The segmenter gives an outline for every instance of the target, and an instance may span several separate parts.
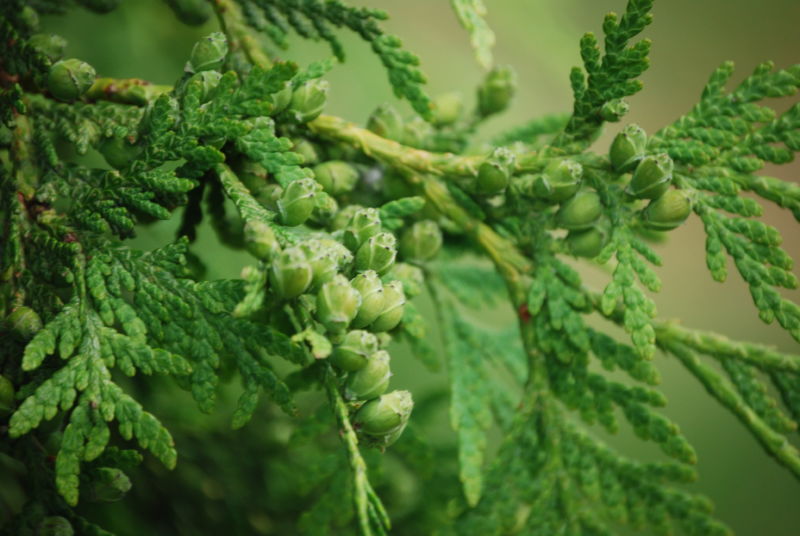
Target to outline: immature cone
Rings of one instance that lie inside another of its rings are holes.
[[[315,178],[322,187],[324,191],[331,195],[340,195],[352,191],[359,179],[359,172],[351,165],[342,161],[329,161],[318,165],[313,168]]]
[[[324,192],[317,192],[314,198],[314,206],[310,218],[312,222],[318,225],[323,226],[330,224],[333,220],[338,212],[339,208],[337,201],[330,195]]]
[[[516,90],[516,76],[513,70],[509,67],[497,67],[489,72],[481,85],[478,89],[478,111],[480,115],[484,117],[501,112],[507,108]]]
[[[345,391],[346,397],[351,400],[369,400],[377,397],[384,393],[388,387],[389,382],[391,375],[389,353],[383,350],[379,350],[370,356],[367,362],[366,366],[350,374],[346,382]]]
[[[344,228],[344,244],[352,251],[357,251],[359,247],[372,237],[381,232],[381,221],[379,211],[373,208],[357,208],[352,212],[352,216],[350,220]]]
[[[597,256],[606,244],[608,239],[607,233],[596,227],[581,231],[571,231],[566,238],[566,242],[569,249],[572,254],[579,257],[593,258]]]
[[[360,293],[362,302],[358,313],[352,323],[352,327],[361,328],[369,325],[383,312],[385,304],[385,300],[382,282],[375,271],[371,270],[367,270],[354,277],[351,282],[352,286]]]
[[[10,414],[14,406],[15,394],[15,390],[13,385],[9,379],[4,376],[0,375],[0,417]]]
[[[271,279],[272,287],[278,296],[284,299],[292,299],[303,293],[311,285],[313,274],[312,269],[304,252],[298,246],[287,249],[275,258],[271,266]]]
[[[683,190],[669,189],[662,195],[649,203],[642,213],[642,218],[646,227],[650,229],[662,231],[670,230],[675,228],[682,224],[688,217],[692,209],[692,204],[689,195]]]
[[[633,174],[631,181],[626,191],[635,197],[649,199],[656,199],[666,192],[672,179],[672,174],[674,165],[672,160],[667,154],[661,154],[648,156],[641,160]]]
[[[609,153],[609,158],[614,169],[620,172],[632,171],[644,156],[647,142],[647,137],[645,131],[640,127],[634,124],[629,124],[621,132],[616,135],[611,145]]]
[[[19,337],[25,340],[31,339],[42,327],[42,322],[38,314],[32,309],[26,306],[19,306],[12,311],[6,318],[6,326]]]
[[[48,516],[43,519],[36,528],[36,536],[74,536],[74,531],[70,523],[66,518],[59,516]]]
[[[570,198],[580,189],[583,171],[582,166],[578,163],[569,159],[561,159],[550,162],[546,168],[544,174],[539,176],[534,184],[534,189],[536,196],[554,202],[560,202]]]
[[[438,126],[444,126],[449,125],[457,121],[461,116],[463,109],[463,100],[459,94],[455,92],[451,92],[438,96],[433,103],[433,123]]]
[[[313,165],[319,162],[319,156],[313,143],[304,138],[297,138],[292,140],[293,144],[292,151],[299,154],[303,157],[303,163],[307,165]]]
[[[402,118],[395,108],[388,104],[383,104],[374,111],[369,118],[367,124],[367,128],[371,131],[382,137],[399,142],[403,137],[404,133],[404,122]]]
[[[217,87],[222,77],[222,74],[214,70],[207,70],[196,73],[189,79],[188,84],[197,84],[202,87],[202,91],[200,99],[201,104],[205,103],[211,100],[213,90]]]
[[[316,314],[317,320],[332,332],[340,332],[347,328],[358,312],[361,302],[361,296],[358,292],[343,275],[336,275],[332,280],[323,284],[317,296],[317,307]]]
[[[368,331],[360,330],[352,330],[347,333],[341,343],[335,347],[330,357],[331,363],[341,370],[348,372],[353,372],[361,369],[365,367],[371,355],[378,351],[378,341],[376,336]]]
[[[327,94],[329,90],[329,82],[317,79],[313,79],[306,82],[294,90],[288,109],[293,115],[296,120],[301,123],[306,123],[318,117],[323,111],[327,98]]]
[[[375,321],[371,324],[369,329],[374,332],[383,332],[392,330],[399,324],[403,317],[406,300],[401,281],[392,281],[384,285],[384,309]]]
[[[361,433],[380,436],[389,434],[407,423],[413,408],[413,400],[410,392],[402,390],[387,393],[378,398],[365,403],[354,416],[354,423]]]
[[[55,62],[61,58],[67,45],[67,41],[61,36],[54,34],[48,34],[40,33],[31,36],[28,43],[48,58],[51,62]]]
[[[117,8],[121,2],[121,0],[78,0],[78,3],[92,11],[99,14],[105,14],[110,12]]]
[[[598,219],[601,216],[603,207],[599,195],[593,191],[581,191],[563,204],[555,216],[559,227],[569,230],[584,230],[590,228]]]
[[[479,194],[486,195],[492,195],[500,192],[505,189],[508,184],[511,172],[511,168],[514,162],[514,155],[508,149],[500,147],[494,150],[492,154],[479,166],[476,184],[476,189]]]
[[[337,274],[339,270],[339,265],[336,256],[323,248],[318,240],[311,240],[301,246],[308,256],[309,262],[311,266],[313,274],[311,288],[313,290],[319,289],[323,284],[332,280]]]
[[[284,189],[277,204],[281,218],[281,223],[288,226],[296,226],[302,224],[310,217],[315,205],[314,197],[318,187],[317,183],[313,179],[306,178],[293,181]]]
[[[437,224],[431,220],[425,220],[416,222],[409,228],[405,230],[400,240],[399,249],[401,255],[405,260],[420,262],[433,258],[441,248],[443,240],[441,230]]]
[[[405,293],[407,297],[412,298],[420,294],[424,286],[424,274],[421,268],[410,264],[401,262],[402,263],[396,263],[392,269],[391,274],[394,279],[401,281]]]
[[[132,486],[130,479],[122,470],[110,467],[101,467],[96,470],[95,477],[91,482],[89,493],[89,499],[98,502],[114,502],[122,499]]]
[[[244,227],[244,238],[246,247],[249,253],[258,259],[263,260],[268,260],[274,258],[280,251],[280,247],[277,237],[269,224],[258,220],[249,220]]]
[[[419,117],[413,119],[405,123],[403,133],[401,140],[403,144],[413,147],[420,148],[425,148],[435,132],[434,128],[427,122]]]
[[[629,106],[623,99],[614,99],[607,102],[601,107],[601,117],[608,122],[618,122],[629,110]]]
[[[371,237],[360,246],[356,254],[355,261],[356,269],[360,271],[373,270],[382,275],[388,271],[394,263],[397,254],[395,237],[390,233],[383,232]]]
[[[210,4],[207,0],[166,0],[179,20],[185,24],[192,26],[198,26],[204,24],[213,15],[213,10]]]
[[[53,96],[58,99],[64,101],[72,101],[79,98],[90,88],[96,77],[96,73],[93,67],[87,63],[74,58],[58,61],[50,67],[47,82],[48,89]]]
[[[285,110],[291,102],[293,94],[293,88],[290,81],[286,81],[281,89],[271,95],[273,107],[271,113],[273,115]]]
[[[195,73],[210,70],[220,70],[228,53],[228,47],[227,40],[224,34],[220,32],[214,32],[196,42],[192,50],[189,61],[184,69],[188,72]]]

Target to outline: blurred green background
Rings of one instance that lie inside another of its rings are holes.
[[[652,67],[643,77],[646,89],[629,100],[632,111],[626,119],[654,132],[694,105],[709,73],[724,60],[736,61],[738,81],[766,58],[783,67],[800,61],[800,3],[796,0],[662,0],[656,4],[654,24],[644,34],[653,41]],[[670,358],[657,356],[669,402],[666,413],[677,421],[699,452],[701,481],[692,488],[713,498],[719,516],[741,535],[791,536],[800,533],[800,484],[770,459],[736,421],[707,397],[703,389]],[[571,66],[579,64],[577,40],[584,31],[599,32],[604,12],[624,10],[624,0],[500,0],[488,3],[490,24],[497,34],[496,61],[513,65],[519,74],[519,93],[509,113],[490,121],[484,130],[487,135],[540,114],[570,110],[571,99],[567,76]],[[171,83],[179,76],[194,40],[217,27],[213,22],[201,28],[186,28],[157,0],[128,0],[114,13],[103,17],[78,9],[65,16],[44,19],[45,29],[64,35],[69,41],[68,55],[92,62],[101,76],[140,77],[160,83]],[[716,330],[734,337],[769,343],[796,354],[799,346],[777,328],[760,324],[745,287],[734,273],[724,286],[713,282],[704,267],[702,227],[694,220],[672,233],[670,242],[660,247],[666,266],[658,271],[665,282],[657,301],[662,316],[680,318],[688,326]],[[371,1],[370,6],[386,9],[392,16],[385,26],[402,38],[407,48],[420,55],[431,93],[460,90],[470,104],[482,72],[472,57],[466,34],[457,24],[446,0]],[[343,35],[349,59],[327,76],[333,86],[327,111],[362,123],[376,104],[393,100],[384,72],[370,50],[350,34]],[[195,249],[209,264],[208,278],[236,276],[248,260],[244,255],[222,250],[211,231],[205,229]],[[443,383],[445,376],[432,377],[406,354],[394,351],[393,386],[423,392]],[[769,208],[765,218],[783,230],[787,249],[793,257],[800,258],[797,226],[789,214]],[[293,40],[294,47],[277,55],[303,63],[329,57],[327,46]],[[137,245],[152,248],[171,239],[176,225],[172,222],[142,229]],[[646,458],[656,457],[656,449],[624,433],[609,440],[627,453]],[[769,174],[796,182],[800,167],[796,164],[765,170]],[[589,281],[600,285],[607,276],[599,269],[585,264],[581,268]],[[604,152],[619,125],[611,125],[595,147]],[[504,310],[501,321],[514,321],[510,313]],[[776,105],[783,110],[791,100]]]

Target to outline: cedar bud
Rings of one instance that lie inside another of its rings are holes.
[[[327,98],[327,94],[329,90],[329,83],[325,80],[313,79],[306,82],[294,90],[292,96],[288,109],[293,115],[296,120],[301,123],[309,122],[319,116],[323,111]]]
[[[395,237],[390,233],[383,232],[371,237],[359,247],[355,259],[356,269],[360,271],[370,270],[374,270],[381,276],[390,269],[394,262],[397,254]]]
[[[451,92],[438,96],[433,103],[433,123],[438,126],[445,126],[450,125],[455,122],[461,117],[463,109],[463,100],[459,93]]]
[[[271,266],[271,278],[272,286],[278,296],[284,299],[292,299],[303,293],[312,282],[313,274],[311,266],[302,250],[296,246],[285,250],[274,260]]]
[[[605,122],[618,122],[629,110],[629,106],[623,99],[614,99],[604,103],[601,109],[601,116]]]
[[[280,251],[280,246],[276,236],[270,225],[265,222],[254,220],[249,220],[244,227],[244,238],[246,247],[249,253],[261,260],[268,260],[274,258]]]
[[[551,201],[560,202],[570,198],[579,190],[581,183],[583,170],[580,164],[570,159],[552,160],[546,168],[544,174],[539,176],[534,184],[534,191],[538,197]]]
[[[307,165],[313,165],[319,162],[319,156],[313,143],[304,138],[297,138],[292,140],[293,144],[292,150],[296,153],[300,154],[303,158],[303,163]]]
[[[314,197],[314,206],[310,218],[312,222],[318,225],[323,226],[327,225],[332,222],[339,209],[336,199],[330,195],[324,192],[317,192]]]
[[[384,309],[378,317],[370,326],[370,330],[374,332],[380,332],[389,331],[395,328],[400,322],[403,316],[406,299],[401,281],[392,281],[384,285]]]
[[[318,187],[317,183],[312,179],[308,178],[304,178],[293,181],[284,189],[278,202],[278,207],[282,224],[289,226],[296,226],[305,222],[311,214],[314,208],[314,197]]]
[[[367,128],[378,135],[385,138],[396,141],[401,141],[404,134],[404,122],[402,118],[395,108],[388,104],[383,104],[374,111],[369,118],[367,124]]]
[[[590,258],[596,257],[607,243],[608,237],[607,233],[596,227],[581,231],[571,231],[566,238],[567,245],[571,253],[576,256]]]
[[[674,165],[672,159],[666,154],[662,153],[657,155],[645,157],[641,160],[635,170],[631,181],[627,188],[627,192],[637,198],[655,199],[659,197],[667,190],[672,179],[672,173]]]
[[[615,170],[622,172],[626,172],[635,168],[637,163],[643,158],[647,142],[647,137],[645,131],[640,127],[634,124],[629,124],[621,132],[617,134],[612,143],[610,148],[609,155],[611,163]]]
[[[418,148],[423,148],[427,147],[429,141],[435,132],[432,126],[428,122],[418,117],[416,117],[405,124],[402,138],[402,142],[406,145]]]
[[[291,81],[286,81],[281,89],[271,95],[273,107],[272,110],[272,115],[276,114],[286,109],[289,105],[291,101],[293,93],[293,89]]]
[[[42,33],[31,36],[28,43],[35,48],[53,62],[58,61],[63,55],[68,42],[61,36],[54,34],[45,34]]]
[[[404,259],[412,261],[421,262],[433,258],[441,248],[442,244],[442,234],[438,225],[430,219],[416,222],[409,228],[405,230],[401,238],[399,246],[399,251]]]
[[[322,187],[324,191],[332,195],[339,195],[352,191],[359,179],[359,173],[355,168],[346,162],[334,160],[322,163],[313,168],[315,178]]]
[[[364,404],[355,415],[354,424],[358,427],[360,432],[371,435],[382,435],[389,434],[407,423],[413,408],[413,400],[410,392],[403,390],[401,391],[394,391],[385,394]]]
[[[72,101],[79,98],[90,88],[96,77],[96,73],[93,67],[89,64],[73,58],[59,61],[52,65],[49,71],[47,83],[48,89],[53,96],[58,99],[64,101]]]
[[[6,326],[18,336],[25,340],[31,339],[38,331],[42,329],[42,322],[38,314],[32,309],[26,306],[19,306],[12,311],[6,318]]]
[[[379,211],[373,208],[358,208],[353,213],[352,218],[345,228],[344,237],[344,243],[350,250],[355,251],[370,238],[381,232],[381,223]]]
[[[357,314],[362,301],[359,293],[343,275],[336,275],[332,280],[323,284],[317,296],[317,305],[316,318],[328,329],[335,332],[344,331]]]
[[[481,116],[486,117],[504,111],[508,106],[516,90],[516,75],[510,67],[497,67],[487,74],[482,84],[478,89],[478,111]]]
[[[224,34],[220,32],[214,32],[196,42],[192,50],[189,61],[184,69],[188,72],[195,73],[208,70],[220,70],[228,53],[228,47],[227,40]]]
[[[486,195],[491,195],[500,192],[505,189],[508,184],[510,176],[510,171],[515,159],[514,155],[508,149],[500,147],[494,150],[492,154],[480,165],[476,183],[476,189],[479,194]]]
[[[383,286],[376,272],[372,270],[367,270],[354,277],[351,282],[352,286],[361,294],[361,306],[357,315],[352,323],[353,327],[360,328],[364,327],[370,324],[383,312],[385,303]]]
[[[197,84],[202,87],[202,91],[200,99],[200,104],[205,103],[211,100],[212,93],[219,83],[220,79],[222,78],[222,74],[214,70],[207,70],[196,73],[188,80],[187,84]]]
[[[559,226],[568,230],[584,230],[589,228],[595,223],[602,213],[603,207],[599,195],[593,191],[581,191],[570,199],[564,202],[556,215],[556,219]]]
[[[132,486],[130,479],[122,470],[110,467],[101,467],[96,470],[94,479],[92,480],[89,495],[90,500],[98,502],[114,502],[122,499]]]
[[[402,283],[404,291],[407,297],[412,298],[420,294],[424,285],[424,273],[419,267],[406,263],[401,262],[395,264],[391,271],[391,275]]]
[[[344,337],[341,343],[335,347],[330,357],[332,364],[341,370],[349,372],[353,372],[364,368],[367,364],[369,358],[378,351],[378,341],[376,336],[368,331],[360,330],[354,330],[348,332]]]
[[[371,355],[368,359],[366,366],[350,374],[346,382],[345,393],[346,397],[351,400],[369,400],[377,397],[383,394],[387,389],[391,375],[390,364],[390,355],[384,350],[379,350]]]
[[[683,223],[688,217],[692,209],[692,204],[689,195],[683,190],[669,189],[662,195],[649,203],[642,213],[642,218],[646,227],[651,229],[664,231],[674,229]]]

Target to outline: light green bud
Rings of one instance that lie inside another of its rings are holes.
[[[351,222],[355,213],[360,210],[364,209],[364,207],[359,205],[348,205],[339,210],[339,211],[334,217],[331,223],[330,227],[332,231],[344,230]]]
[[[424,286],[424,273],[419,267],[406,263],[401,262],[395,264],[391,271],[391,275],[402,283],[404,291],[407,297],[412,298],[420,294]]]
[[[199,84],[202,88],[202,93],[200,99],[200,104],[208,102],[211,98],[214,90],[217,86],[222,77],[222,74],[214,70],[207,70],[196,73],[188,80],[187,84]]]
[[[315,178],[322,187],[324,191],[334,196],[343,194],[352,191],[359,179],[359,173],[353,166],[345,162],[333,160],[319,164],[313,168]]]
[[[453,124],[461,117],[463,110],[463,100],[460,94],[455,92],[450,92],[439,96],[434,100],[432,112],[433,114],[433,123],[439,126],[445,126]]]
[[[584,190],[578,193],[567,201],[563,203],[556,215],[556,220],[559,227],[569,230],[584,230],[590,228],[598,219],[602,213],[603,207],[599,196],[596,192]]]
[[[117,8],[121,2],[121,0],[78,0],[79,4],[92,11],[99,14],[105,14],[110,12]]]
[[[435,133],[433,127],[418,116],[405,124],[402,138],[402,142],[406,145],[418,148],[424,148],[427,146],[428,142]]]
[[[507,149],[502,147],[494,150],[492,154],[479,166],[476,184],[476,189],[479,194],[486,195],[492,195],[500,192],[504,190],[508,184],[515,158],[513,153]]]
[[[309,248],[314,247],[310,244],[304,244],[303,246],[309,256],[309,262],[312,268],[313,276],[311,286],[311,290],[318,290],[323,284],[332,280],[338,274],[339,266],[336,257],[331,253],[323,249],[315,248],[313,251]],[[316,243],[319,241],[308,241]]]
[[[372,270],[367,270],[354,277],[351,281],[351,285],[361,294],[361,306],[357,315],[352,323],[353,327],[360,328],[370,325],[383,311],[385,304],[383,285],[377,273]]]
[[[92,66],[80,60],[73,58],[59,61],[51,66],[49,72],[47,82],[48,89],[55,98],[64,101],[72,101],[78,99],[90,88],[96,77],[96,72]]]
[[[388,104],[383,104],[376,109],[370,116],[367,123],[367,128],[371,131],[384,138],[396,141],[402,141],[404,133],[404,121],[394,107]]]
[[[406,260],[418,262],[422,262],[433,258],[441,248],[443,240],[441,230],[437,224],[431,220],[422,220],[415,223],[404,231],[400,240],[399,249],[401,256]]]
[[[504,111],[508,106],[516,90],[516,73],[509,67],[497,67],[486,75],[485,79],[478,89],[478,112],[483,118]]]
[[[346,382],[345,391],[345,396],[351,400],[369,400],[377,397],[383,394],[388,387],[391,375],[390,364],[390,355],[384,350],[379,350],[371,355],[368,360],[366,366],[350,374]]]
[[[36,333],[42,329],[42,322],[38,314],[32,309],[26,306],[19,306],[12,311],[6,318],[6,326],[19,337],[25,340],[31,339]]]
[[[413,409],[413,401],[410,391],[400,390],[387,393],[364,404],[354,416],[354,423],[361,433],[372,435],[382,435],[389,434],[407,423]]]
[[[361,271],[370,270],[374,270],[381,276],[390,269],[394,262],[397,254],[395,237],[390,233],[383,232],[371,237],[358,248],[355,258],[355,265],[357,270]]]
[[[331,223],[338,212],[339,208],[338,203],[335,198],[325,192],[317,192],[314,197],[314,206],[310,218],[314,224],[325,226]]]
[[[305,222],[311,214],[314,208],[314,197],[318,189],[318,185],[313,179],[307,178],[297,180],[293,181],[284,189],[280,198],[277,203],[281,219],[281,223],[288,226],[296,226]]]
[[[667,190],[672,179],[672,174],[674,165],[672,159],[666,154],[662,153],[657,155],[645,157],[640,161],[626,190],[631,195],[638,198],[655,199],[664,194]]]
[[[384,285],[384,309],[378,317],[370,326],[370,330],[377,333],[392,330],[399,324],[403,317],[406,300],[401,281],[392,281]]]
[[[567,246],[572,254],[579,257],[594,258],[599,254],[608,241],[608,234],[596,226],[587,230],[579,231],[571,231],[566,238]]]
[[[91,482],[89,493],[90,500],[97,502],[115,502],[123,498],[126,493],[131,489],[132,485],[128,476],[120,469],[109,467],[99,467],[95,473],[95,477]]]
[[[330,357],[332,364],[341,370],[349,372],[353,372],[364,368],[367,364],[369,357],[378,351],[378,341],[375,335],[367,331],[361,330],[352,330],[345,335],[341,343],[335,347]]]
[[[281,89],[271,95],[273,107],[271,113],[274,115],[286,109],[289,105],[292,99],[293,91],[293,87],[290,81],[286,81]]]
[[[335,258],[341,271],[345,269],[353,262],[353,256],[351,252],[339,242],[330,238],[321,238],[317,240],[320,248],[324,250]]]
[[[681,225],[688,217],[692,209],[692,203],[688,193],[683,190],[669,189],[662,195],[649,203],[642,213],[642,218],[646,227],[650,229],[664,231],[671,230]]]
[[[59,516],[48,516],[43,519],[36,528],[36,536],[74,536],[74,531],[70,523],[66,518]]]
[[[222,66],[228,53],[228,47],[227,40],[224,34],[220,32],[214,32],[196,42],[192,50],[189,61],[184,69],[188,72],[195,73],[208,70],[219,70]]]
[[[185,24],[192,26],[200,26],[209,20],[213,13],[212,5],[206,0],[166,0],[169,5],[179,20]]]
[[[609,152],[609,158],[614,169],[620,172],[632,171],[644,156],[647,142],[647,136],[644,130],[640,127],[634,124],[629,124],[613,139]]]
[[[68,42],[62,37],[60,35],[39,33],[31,36],[28,43],[47,57],[51,62],[55,62],[62,58]]]
[[[629,110],[629,106],[623,99],[614,99],[607,102],[601,107],[601,116],[605,122],[618,122]]]
[[[272,264],[270,273],[272,286],[278,296],[284,299],[291,299],[300,295],[310,286],[313,276],[312,268],[304,252],[298,247],[292,247],[285,250],[275,258]]]
[[[306,82],[294,90],[288,109],[293,115],[296,121],[302,123],[306,123],[318,117],[322,112],[326,103],[329,84],[326,80],[313,79]]]
[[[277,238],[273,230],[268,223],[256,220],[250,220],[245,225],[243,230],[244,234],[245,245],[249,253],[258,259],[267,261],[274,258],[280,251],[280,246]]]
[[[361,303],[361,296],[358,292],[343,275],[336,275],[332,280],[323,284],[317,296],[317,305],[316,316],[318,321],[331,331],[336,332],[344,331],[357,314]]]
[[[351,220],[344,229],[344,243],[351,251],[355,251],[370,238],[381,232],[381,225],[380,214],[378,210],[373,208],[359,208],[354,210]]]
[[[307,165],[313,165],[319,162],[319,156],[313,143],[304,138],[297,138],[292,140],[293,144],[292,151],[299,154],[303,157],[303,163]]]
[[[583,169],[581,165],[573,160],[569,159],[552,160],[547,166],[543,175],[538,176],[534,185],[534,189],[536,196],[554,202],[560,202],[570,198],[580,189],[582,179]]]
[[[0,417],[3,417],[11,413],[14,406],[15,396],[15,390],[13,385],[9,379],[4,376],[0,375]],[[376,342],[376,350],[377,348],[377,340]]]

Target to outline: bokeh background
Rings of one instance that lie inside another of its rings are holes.
[[[643,77],[646,89],[629,100],[632,112],[625,118],[652,132],[678,117],[695,103],[709,73],[724,60],[735,60],[738,80],[767,58],[784,67],[800,61],[800,3],[796,0],[660,0],[655,9],[655,22],[644,34],[653,41],[652,67]],[[800,533],[800,484],[766,455],[735,419],[710,400],[698,384],[671,359],[661,355],[656,358],[663,374],[663,389],[670,400],[665,412],[678,422],[699,453],[700,481],[691,487],[713,498],[718,515],[742,535],[792,536]],[[488,21],[497,34],[496,61],[515,66],[519,76],[519,94],[508,113],[489,122],[482,133],[491,134],[540,114],[570,110],[571,102],[568,78],[569,67],[579,64],[577,40],[584,31],[599,32],[604,12],[624,10],[624,0],[499,0],[490,2]],[[217,27],[214,21],[201,28],[185,28],[159,0],[128,0],[114,13],[103,17],[78,9],[63,17],[47,17],[44,27],[69,39],[68,55],[92,62],[101,76],[140,77],[169,85],[179,76],[194,40]],[[688,326],[716,330],[734,337],[768,343],[795,354],[800,348],[776,326],[766,326],[759,322],[746,289],[734,272],[724,286],[713,282],[704,267],[702,227],[694,220],[672,233],[668,243],[658,247],[666,262],[659,272],[665,282],[657,301],[661,316],[679,318]],[[467,35],[457,24],[446,0],[372,0],[368,5],[385,9],[393,16],[385,26],[421,57],[431,94],[459,90],[471,106],[482,71],[472,58]],[[362,123],[377,104],[394,100],[380,64],[362,42],[343,32],[349,60],[329,73],[332,89],[327,111]],[[208,264],[208,278],[235,277],[248,261],[247,257],[219,246],[211,230],[203,229],[195,249]],[[446,382],[443,373],[433,376],[400,349],[393,353],[394,386],[422,393],[439,389]],[[783,230],[787,249],[794,258],[800,258],[800,241],[791,215],[769,207],[765,218]],[[301,63],[330,56],[326,45],[293,40],[293,48],[278,55]],[[176,223],[169,222],[143,228],[135,244],[149,249],[173,239]],[[627,453],[649,459],[657,457],[656,449],[624,433],[608,440]],[[797,182],[800,167],[793,165],[767,169],[765,173]],[[580,266],[588,281],[601,284],[608,274],[587,264]],[[227,434],[223,415],[205,424],[208,434]],[[604,152],[619,125],[610,125],[594,148]],[[493,323],[514,321],[509,311],[492,311]],[[125,511],[125,501],[113,507],[121,519],[137,514]],[[187,398],[186,418],[197,418]],[[781,110],[789,106],[791,98],[775,105]],[[198,504],[197,516],[202,519],[204,507]],[[174,400],[163,399],[164,406],[174,404]],[[126,535],[123,525],[115,528]]]

